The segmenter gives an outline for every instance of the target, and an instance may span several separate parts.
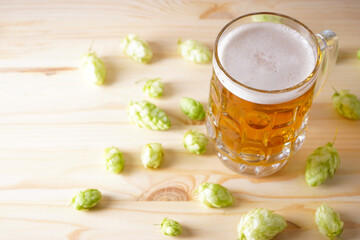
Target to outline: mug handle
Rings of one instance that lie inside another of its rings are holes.
[[[318,79],[316,82],[314,96],[317,97],[321,91],[325,84],[336,63],[338,52],[339,40],[337,35],[333,31],[325,30],[320,33],[316,34],[318,45],[320,49],[320,66]]]

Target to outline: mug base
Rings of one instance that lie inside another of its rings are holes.
[[[237,173],[242,175],[258,177],[263,177],[268,176],[275,173],[281,169],[288,161],[301,147],[304,143],[307,131],[307,121],[308,115],[307,115],[301,127],[298,131],[297,137],[293,139],[290,142],[284,143],[281,151],[267,156],[261,154],[254,154],[257,152],[253,150],[252,153],[236,153],[227,147],[221,140],[221,138],[218,138],[215,133],[215,129],[209,117],[208,118],[206,123],[207,131],[211,140],[215,147],[218,156],[225,166]],[[257,151],[260,153],[261,151]]]
[[[275,163],[271,165],[263,166],[255,165],[251,165],[233,161],[232,159],[225,154],[219,149],[217,149],[217,154],[223,164],[233,171],[239,174],[248,176],[259,177],[265,177],[273,174],[280,170],[288,161],[289,158],[285,159],[280,162]]]

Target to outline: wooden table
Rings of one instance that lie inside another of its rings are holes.
[[[314,222],[314,211],[322,202],[326,202],[339,212],[345,224],[343,239],[360,239],[360,121],[345,120],[335,112],[331,105],[332,85],[338,89],[347,88],[360,97],[360,60],[356,59],[356,52],[360,45],[360,1],[321,1],[317,0],[297,1],[162,1],[24,1],[1,0],[0,6],[0,239],[75,239],[171,239],[160,233],[158,225],[165,216],[175,219],[183,225],[184,233],[179,239],[237,239],[237,223],[243,213],[255,207],[266,207],[284,216],[288,223],[288,228],[274,239],[326,239],[318,231]],[[182,145],[183,134],[189,129],[205,129],[204,125],[193,125],[179,109],[179,98],[186,96],[195,98],[207,104],[211,65],[197,65],[186,63],[176,52],[177,38],[193,38],[212,46],[219,30],[230,20],[240,15],[256,11],[275,11],[297,18],[317,33],[326,28],[335,31],[340,39],[340,51],[337,65],[330,79],[312,107],[308,134],[304,146],[278,174],[264,178],[249,178],[238,175],[227,169],[218,159],[212,146],[205,155],[197,156],[186,152]],[[141,78],[163,77],[166,92],[163,98],[152,101],[169,114],[173,125],[169,131],[159,132],[140,129],[129,123],[125,110],[129,100],[148,99],[141,91],[142,85],[134,83]],[[336,145],[341,157],[341,164],[334,178],[315,188],[307,186],[304,180],[305,159],[315,148],[332,140],[338,127]],[[194,198],[193,190],[204,181],[221,183],[234,193],[237,202],[232,207],[221,209],[210,209],[203,206]],[[99,87],[82,80],[78,66],[79,58],[89,47],[94,40],[93,48],[104,61],[108,70],[107,84]],[[155,54],[150,65],[138,64],[124,57],[119,50],[119,41],[125,34],[134,32],[140,35],[149,42]],[[68,205],[74,193],[83,188],[99,188],[104,196],[100,204],[91,211],[76,211]],[[164,166],[157,170],[144,169],[139,158],[141,147],[150,142],[162,142],[165,148]],[[126,165],[123,173],[118,175],[106,172],[102,159],[103,148],[115,145],[125,153]]]

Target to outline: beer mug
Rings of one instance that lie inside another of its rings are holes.
[[[260,12],[245,15],[237,18],[228,23],[220,32],[216,38],[213,61],[213,73],[210,85],[209,106],[206,121],[206,127],[210,138],[215,146],[218,156],[227,167],[240,174],[256,176],[265,176],[275,173],[284,166],[291,156],[301,148],[306,136],[309,113],[313,98],[322,87],[335,64],[338,52],[338,38],[334,32],[327,30],[315,35],[302,23],[290,17],[276,13]]]

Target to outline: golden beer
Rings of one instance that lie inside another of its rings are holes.
[[[319,75],[327,75],[321,71],[321,55],[326,47],[320,44],[315,36],[303,25],[295,20],[285,16],[269,13],[259,13],[244,16],[234,20],[224,27],[217,37],[213,62],[213,73],[210,85],[209,106],[206,125],[209,136],[215,146],[221,160],[231,169],[242,174],[261,176],[265,176],[276,172],[289,160],[290,156],[300,149],[305,139],[309,114],[315,89],[320,87],[316,82]],[[265,48],[262,52],[261,46],[269,41],[257,42],[256,36],[262,36],[266,39],[275,38],[274,49]],[[272,19],[272,23],[254,25],[254,15],[268,16],[260,18],[265,21]],[[283,31],[297,36],[286,36],[282,39],[279,35]],[[255,42],[253,39],[247,40],[245,34],[254,34]],[[290,50],[301,44],[305,44],[304,49]],[[235,40],[225,36],[232,34]],[[292,56],[287,58],[287,50]],[[280,23],[291,27],[279,26]],[[285,54],[278,50],[285,49]],[[295,42],[302,37],[301,42]],[[296,41],[289,43],[292,38]],[[250,43],[255,46],[244,45]],[[227,47],[221,47],[221,43]],[[239,29],[239,34],[235,32]]]
[[[256,166],[266,166],[283,163],[290,155],[290,151],[297,151],[302,145],[307,129],[308,113],[311,106],[314,87],[312,87],[303,95],[289,102],[277,104],[266,105],[253,103],[242,99],[236,96],[226,89],[213,73],[210,90],[208,120],[212,126],[210,131],[216,147],[223,151],[226,157],[233,161]]]

